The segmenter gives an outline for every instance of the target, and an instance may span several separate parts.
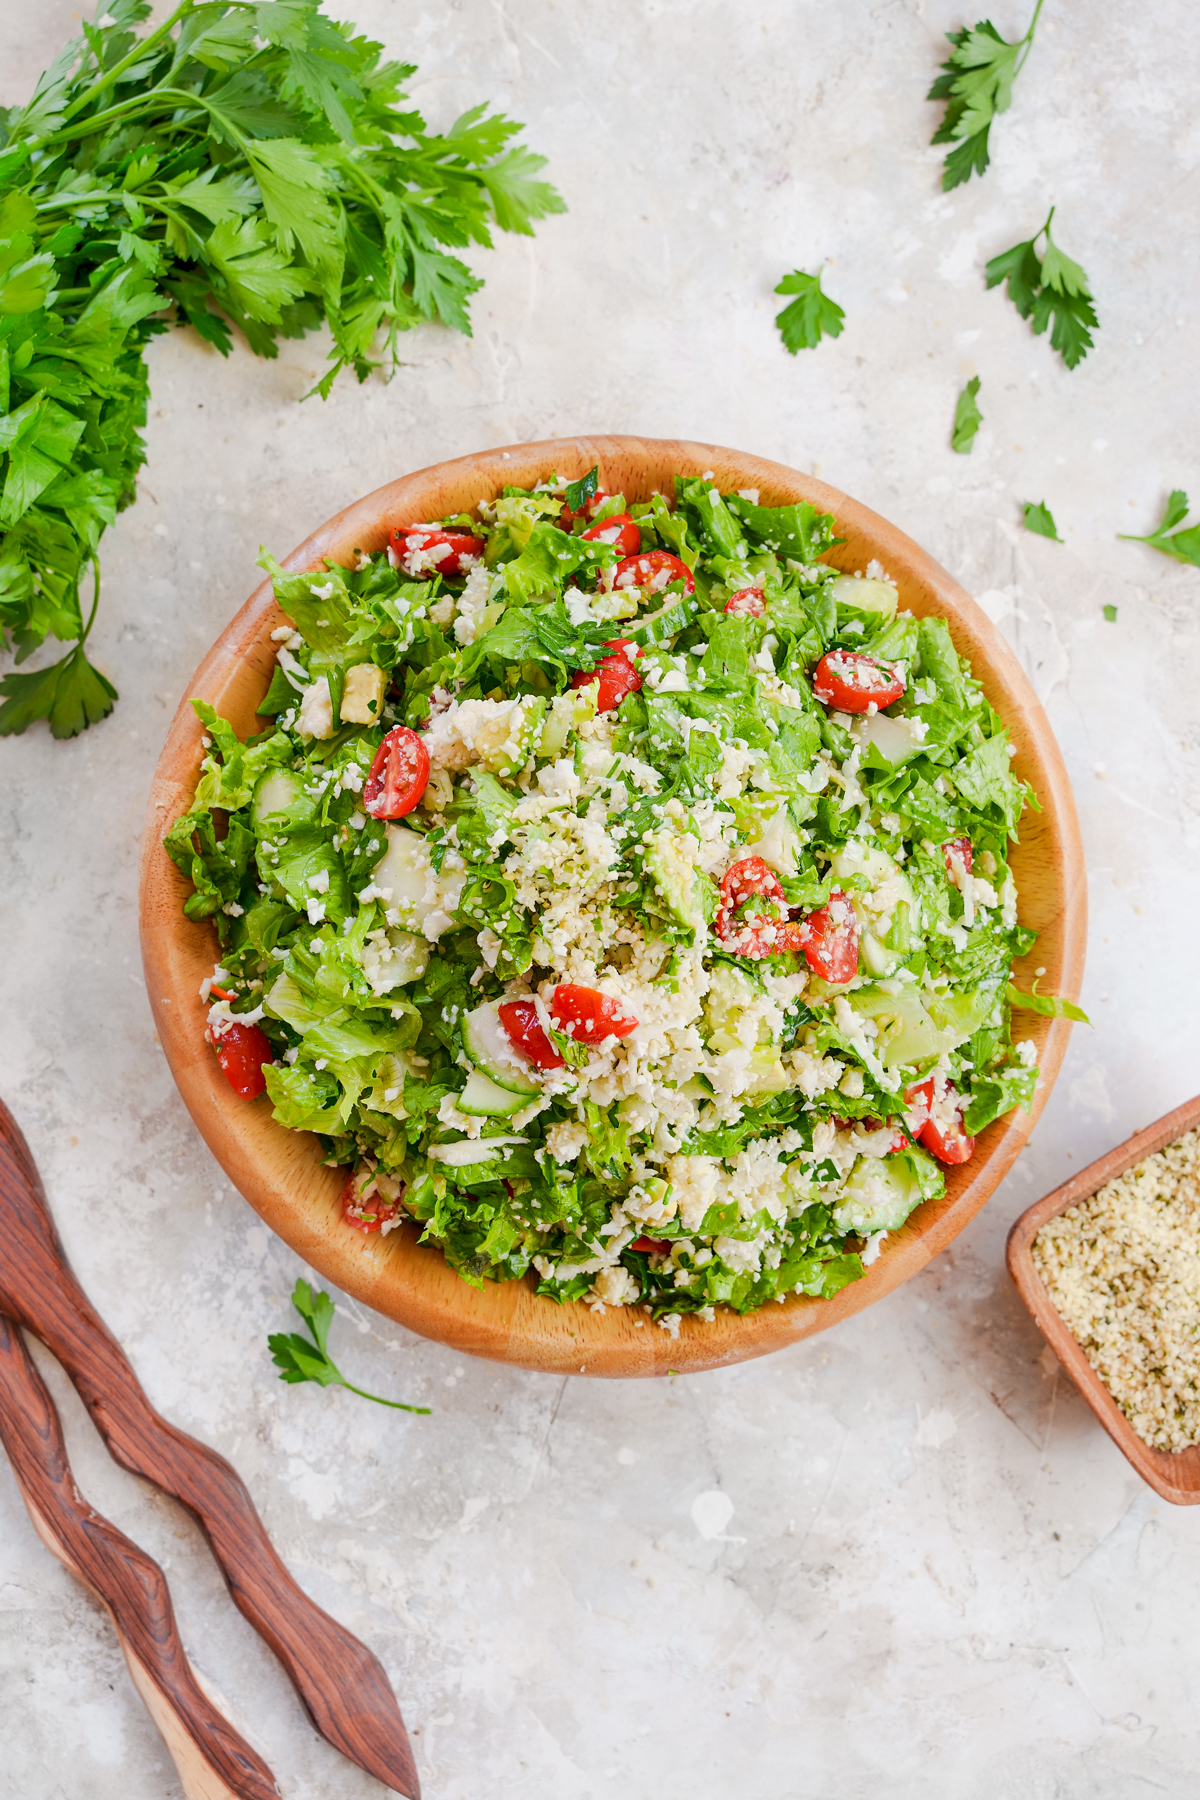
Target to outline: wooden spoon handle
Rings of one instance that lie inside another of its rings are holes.
[[[277,1800],[279,1790],[270,1769],[201,1692],[180,1641],[165,1577],[159,1565],[84,1501],[72,1477],[56,1408],[28,1354],[17,1327],[0,1314],[0,1436],[36,1530],[53,1553],[77,1575],[110,1612],[132,1676],[170,1752],[188,1800]]]
[[[218,1453],[169,1424],[151,1406],[121,1348],[92,1307],[68,1263],[28,1147],[8,1109],[0,1101],[0,1309],[38,1335],[67,1370],[115,1461],[176,1497],[196,1515],[238,1607],[281,1660],[318,1730],[346,1756],[408,1800],[419,1800],[419,1781],[403,1720],[383,1668],[368,1648],[315,1604],[296,1583],[276,1553],[237,1471]]]

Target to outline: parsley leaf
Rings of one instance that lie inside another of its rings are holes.
[[[1044,1016],[1065,1018],[1090,1025],[1088,1015],[1074,1003],[1059,997],[1041,995],[1035,991],[1026,994],[1010,983],[1006,986],[1006,997],[1011,1007],[1032,1012]]]
[[[774,291],[779,295],[793,294],[800,296],[777,315],[775,321],[787,350],[794,355],[802,348],[815,348],[824,334],[836,338],[843,329],[844,311],[838,304],[823,293],[820,283],[821,269],[813,276],[798,270],[784,277]]]
[[[1163,518],[1155,531],[1148,535],[1117,534],[1122,540],[1141,542],[1177,560],[1200,567],[1200,523],[1183,530],[1173,529],[1181,524],[1189,509],[1188,495],[1182,490],[1173,490],[1168,500]]]
[[[1044,502],[1040,503],[1024,502],[1023,507],[1023,523],[1027,530],[1061,543],[1054,519]]]
[[[319,0],[181,0],[161,23],[149,25],[144,0],[111,0],[54,61],[27,105],[0,112],[0,639],[20,663],[53,637],[76,648],[37,673],[8,673],[0,683],[0,736],[45,718],[56,735],[71,736],[110,712],[117,691],[88,661],[81,587],[104,530],[134,498],[148,398],[145,347],[174,317],[228,356],[236,326],[256,354],[273,357],[279,339],[329,325],[330,365],[313,390],[325,397],[341,369],[365,378],[381,359],[396,366],[398,334],[428,320],[470,334],[469,301],[482,284],[457,252],[492,245],[491,228],[528,235],[536,221],[565,208],[540,172],[545,160],[514,141],[524,127],[480,105],[465,113],[445,135],[433,134],[402,92],[416,68],[382,60],[382,46],[325,16]]]
[[[1038,0],[1026,35],[1012,44],[1002,38],[990,20],[979,21],[974,28],[947,33],[947,39],[954,47],[926,99],[947,101],[944,117],[931,141],[934,145],[948,143],[956,146],[945,158],[942,181],[945,192],[969,180],[972,173],[982,176],[989,164],[989,133],[993,118],[1010,107],[1014,80],[1029,55],[1043,1]]]
[[[323,1386],[340,1385],[365,1398],[396,1409],[427,1415],[432,1409],[389,1400],[369,1393],[349,1383],[337,1368],[328,1352],[327,1341],[334,1314],[334,1304],[327,1293],[314,1289],[302,1278],[297,1280],[291,1302],[311,1334],[311,1341],[297,1333],[269,1335],[268,1344],[283,1381],[294,1384],[313,1380]]]
[[[975,376],[965,385],[957,400],[952,437],[952,449],[959,453],[969,453],[972,448],[974,439],[983,418],[975,400],[981,384],[981,377]]]
[[[1050,236],[1054,206],[1044,224],[1034,236],[991,259],[986,266],[986,283],[988,290],[1006,280],[1008,294],[1022,317],[1031,319],[1034,334],[1044,333],[1053,318],[1051,342],[1069,368],[1074,368],[1094,345],[1090,330],[1099,326],[1084,270],[1061,251]],[[1035,246],[1044,233],[1046,242],[1045,254],[1039,259]]]

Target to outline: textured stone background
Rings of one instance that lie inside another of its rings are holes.
[[[527,121],[571,212],[473,259],[485,280],[471,341],[429,328],[409,335],[399,376],[298,405],[324,360],[319,340],[286,345],[272,364],[238,350],[227,366],[186,331],[155,343],[149,463],[138,503],[108,536],[96,655],[123,693],[113,718],[66,746],[37,731],[0,746],[4,993],[0,1087],[30,1138],[76,1268],[162,1409],[235,1460],[299,1579],[380,1652],[402,1697],[429,1800],[637,1800],[756,1792],[768,1800],[1120,1800],[1143,1791],[1182,1800],[1196,1793],[1200,1515],[1157,1504],[1093,1422],[1015,1298],[1001,1261],[1007,1225],[1033,1198],[1200,1087],[1196,935],[1200,849],[1200,574],[1114,537],[1153,526],[1169,487],[1200,488],[1195,436],[1198,165],[1192,6],[1052,0],[985,180],[942,196],[926,90],[948,28],[972,17],[939,0],[798,0],[412,5],[360,0],[353,16],[421,70],[412,93],[437,127],[485,96]],[[434,1405],[431,1420],[384,1414],[343,1393],[282,1387],[266,1356],[299,1266],[227,1185],[186,1117],[154,1039],[138,965],[134,873],[144,797],[169,718],[200,656],[251,588],[260,540],[283,552],[352,496],[449,454],[580,429],[707,437],[815,471],[899,523],[967,584],[1012,639],[1046,702],[1075,782],[1089,859],[1093,925],[1082,1028],[1030,1149],[980,1218],[920,1279],[830,1335],[744,1368],[650,1385],[557,1381],[463,1359],[342,1302],[337,1349],[362,1384]],[[172,1800],[181,1792],[101,1613],[40,1546],[0,1466],[0,1791],[23,1800]],[[364,1800],[380,1791],[314,1736],[276,1664],[236,1613],[188,1517],[110,1464],[61,1374],[43,1355],[85,1493],[167,1566],[190,1653],[274,1766],[289,1800]],[[1062,244],[1091,274],[1102,319],[1097,351],[1072,374],[981,279],[985,259],[1035,229],[1054,199]],[[60,0],[0,0],[0,101],[23,97],[78,15]],[[823,260],[848,322],[840,340],[788,359],[771,326],[779,275]],[[979,371],[985,424],[969,459],[948,449],[955,395]],[[1020,501],[1047,500],[1066,546],[1020,530]],[[1018,36],[1029,8],[998,0],[997,27]]]

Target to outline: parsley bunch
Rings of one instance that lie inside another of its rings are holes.
[[[1053,206],[1043,226],[1033,236],[990,260],[986,267],[986,283],[988,290],[1006,280],[1008,294],[1022,317],[1031,319],[1034,334],[1042,334],[1053,319],[1051,346],[1061,354],[1066,365],[1073,370],[1094,344],[1090,329],[1099,326],[1085,270],[1057,247],[1050,232],[1055,210]],[[1046,242],[1042,257],[1037,256],[1035,245],[1044,234]]]
[[[946,100],[944,119],[931,140],[933,144],[951,143],[957,146],[945,157],[942,186],[946,192],[969,180],[973,173],[982,176],[989,164],[989,133],[993,118],[1011,105],[1013,84],[1031,49],[1043,0],[1038,0],[1026,35],[1012,44],[1002,38],[990,20],[979,21],[974,28],[946,34],[954,48],[926,97],[930,100]]]
[[[144,346],[175,315],[228,355],[235,323],[258,355],[275,355],[278,336],[299,336],[327,320],[334,340],[329,367],[314,391],[325,395],[343,367],[364,379],[380,357],[394,356],[397,333],[430,319],[469,334],[468,302],[481,283],[454,251],[491,244],[490,227],[531,235],[533,221],[564,208],[554,188],[537,177],[545,159],[510,141],[523,127],[478,105],[437,136],[402,96],[414,65],[381,62],[381,46],[321,14],[319,0],[183,0],[160,25],[140,36],[147,0],[102,0],[96,18],[43,75],[29,105],[0,112],[0,645],[22,661],[52,636],[76,646],[51,667],[0,681],[0,736],[47,717],[55,737],[69,737],[109,713],[117,693],[84,654],[99,592],[97,550],[102,531],[134,497],[148,397]],[[82,588],[89,569],[95,578],[86,619]]]

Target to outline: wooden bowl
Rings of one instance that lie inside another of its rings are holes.
[[[171,728],[151,790],[141,858],[140,919],[146,980],[158,1033],[186,1105],[229,1178],[268,1223],[310,1265],[350,1294],[411,1329],[464,1351],[547,1371],[621,1377],[707,1368],[757,1356],[820,1330],[874,1302],[917,1272],[959,1232],[992,1193],[1025,1142],[1059,1069],[1070,1030],[1066,1022],[1025,1015],[1021,1027],[1037,1044],[1042,1073],[1031,1117],[1019,1112],[986,1128],[971,1164],[948,1171],[946,1195],[919,1208],[866,1274],[829,1301],[792,1297],[743,1318],[722,1311],[711,1325],[685,1318],[676,1341],[633,1308],[594,1314],[582,1303],[560,1304],[535,1295],[531,1280],[471,1288],[450,1269],[437,1249],[418,1247],[414,1226],[367,1238],[341,1222],[339,1173],[322,1166],[318,1138],[276,1125],[265,1097],[249,1104],[235,1097],[204,1040],[205,1008],[197,991],[217,956],[214,932],[185,920],[181,908],[190,886],[161,848],[162,832],[191,802],[202,754],[201,729],[189,702],[192,694],[206,699],[243,734],[262,727],[253,710],[268,685],[275,649],[269,635],[282,616],[265,581],[220,636],[193,678]],[[1028,988],[1034,967],[1045,967],[1045,991],[1077,997],[1084,958],[1086,897],[1083,855],[1070,787],[1048,721],[1019,665],[989,621],[951,577],[893,525],[827,485],[783,466],[707,444],[622,437],[563,439],[470,455],[399,479],[354,503],[307,539],[285,562],[290,570],[314,570],[322,557],[347,563],[355,550],[379,551],[393,526],[468,509],[507,483],[530,487],[553,471],[574,479],[599,462],[603,486],[638,500],[671,488],[672,474],[711,474],[722,490],[757,488],[769,505],[806,500],[835,515],[844,542],[828,559],[850,572],[878,557],[897,582],[903,607],[947,617],[957,649],[968,658],[1016,744],[1015,773],[1033,783],[1043,810],[1026,814],[1012,861],[1023,918],[1040,936],[1018,979]]]
[[[1033,1318],[1102,1426],[1141,1476],[1165,1499],[1174,1504],[1200,1504],[1200,1445],[1174,1453],[1153,1449],[1138,1435],[1103,1382],[1052,1301],[1032,1258],[1032,1245],[1039,1231],[1050,1219],[1096,1194],[1102,1187],[1188,1132],[1200,1127],[1200,1095],[1127,1140],[1028,1209],[1011,1228],[1007,1245],[1007,1260],[1010,1273]]]

